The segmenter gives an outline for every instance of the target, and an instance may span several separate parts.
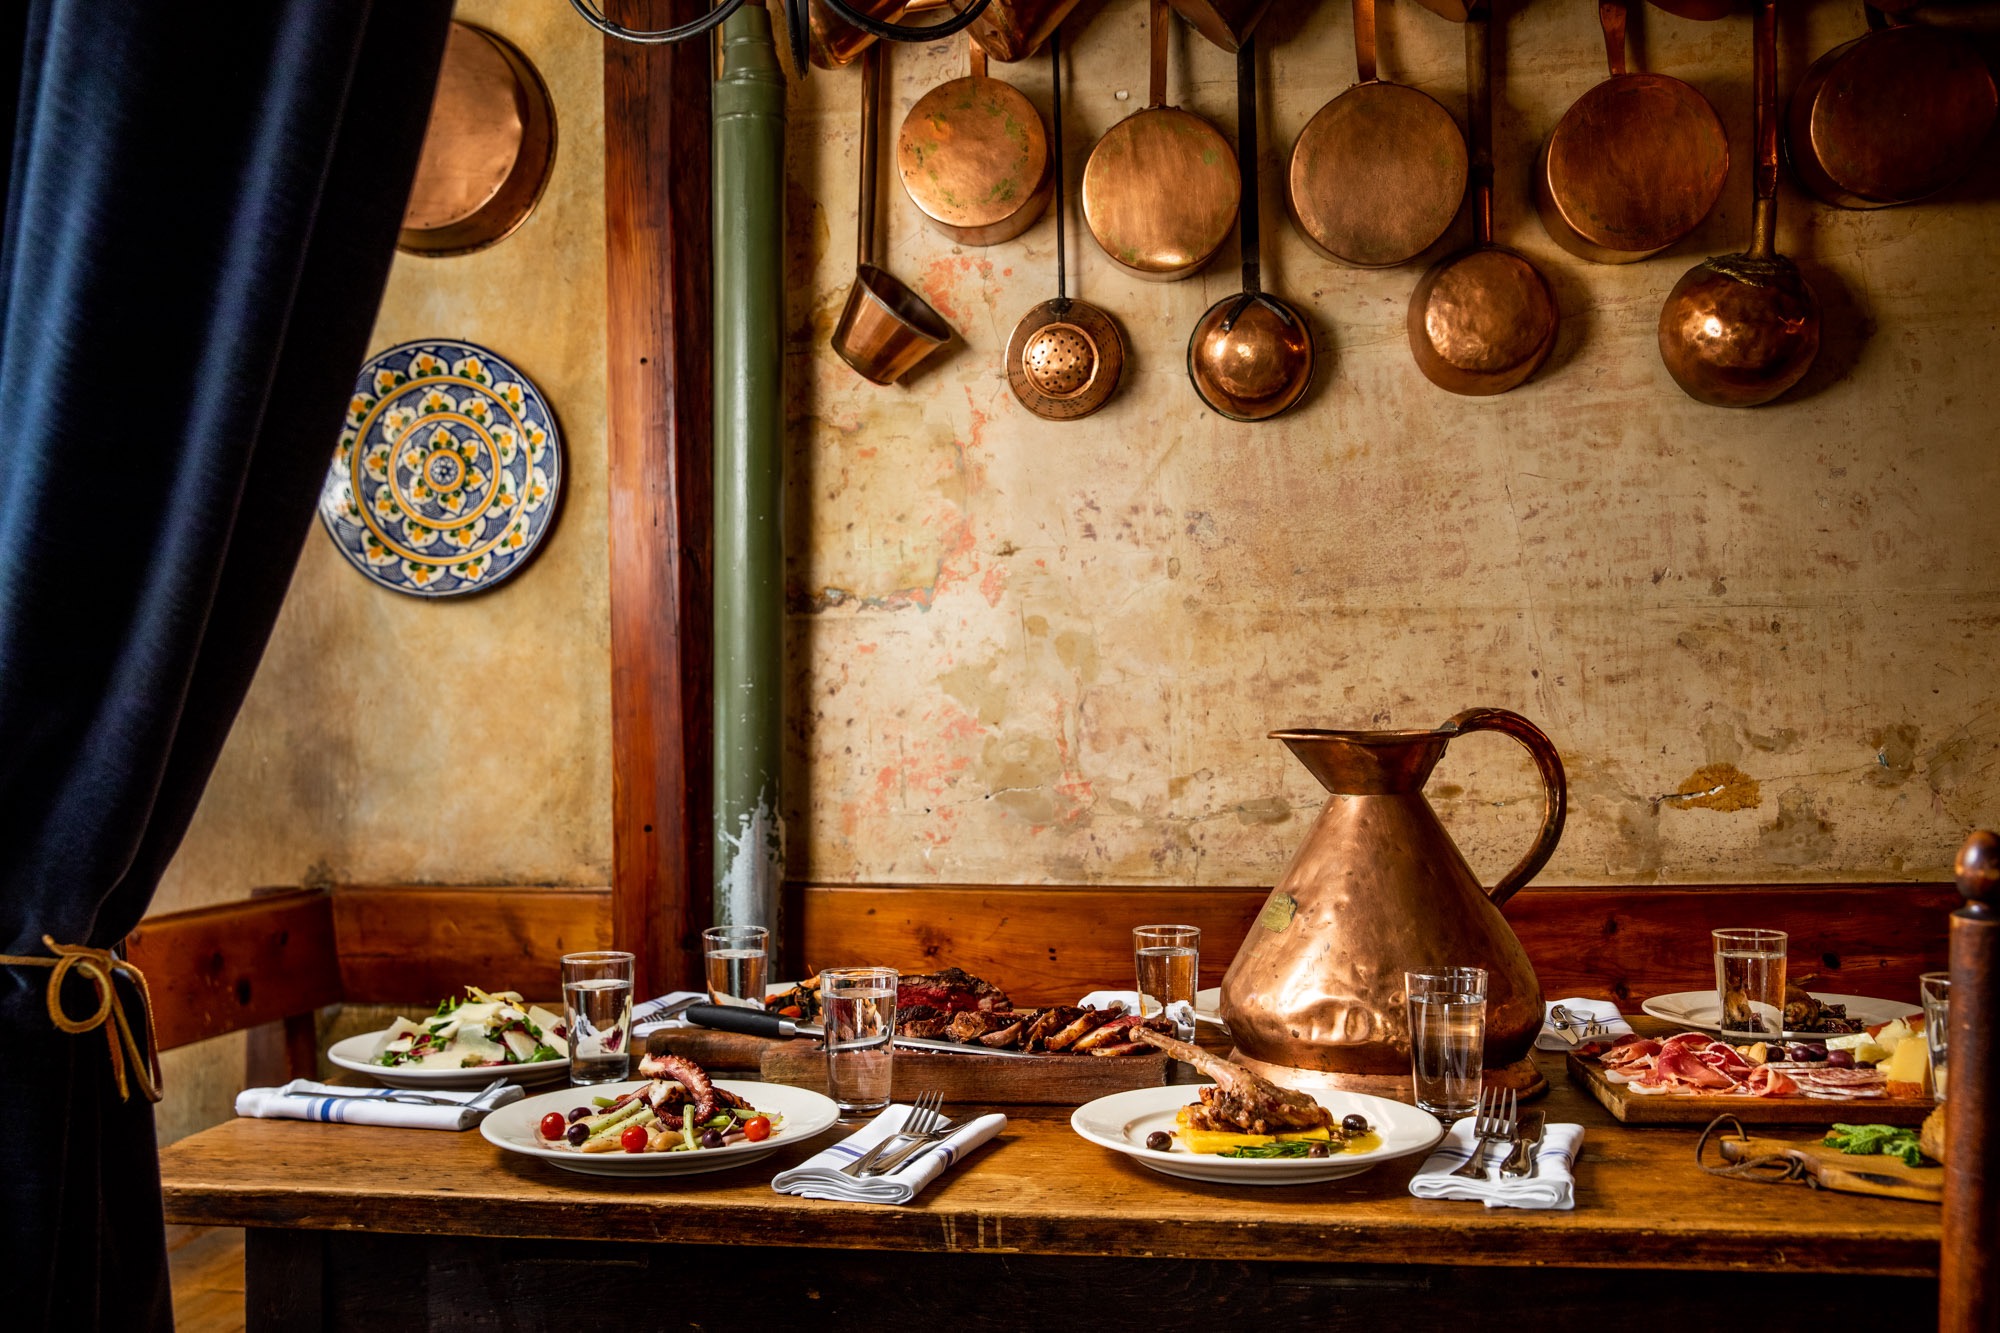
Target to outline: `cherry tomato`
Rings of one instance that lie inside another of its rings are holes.
[[[539,1127],[541,1136],[546,1139],[553,1140],[562,1138],[565,1134],[569,1123],[561,1112],[550,1112],[541,1119]]]
[[[620,1145],[627,1153],[639,1153],[645,1150],[648,1139],[648,1131],[641,1125],[633,1125],[627,1127],[620,1135]]]
[[[773,1130],[769,1118],[760,1115],[745,1121],[742,1126],[746,1139],[752,1142],[759,1142],[768,1138]]]

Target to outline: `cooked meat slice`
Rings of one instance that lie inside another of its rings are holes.
[[[1050,1035],[1073,1022],[1085,1010],[1075,1006],[1054,1006],[1044,1010],[1030,1023],[1022,1044],[1023,1050],[1036,1051],[1047,1049],[1047,1040]]]
[[[908,1020],[899,1019],[896,1025],[898,1035],[912,1037],[939,1038],[944,1036],[952,1020],[950,1015],[938,1013],[933,1016]]]
[[[1312,1129],[1333,1124],[1333,1116],[1305,1093],[1284,1089],[1242,1067],[1191,1044],[1167,1037],[1142,1026],[1131,1029],[1139,1040],[1189,1064],[1215,1081],[1216,1087],[1202,1089],[1198,1096],[1211,1117],[1233,1130],[1261,1134]]]
[[[906,976],[899,979],[897,1002],[899,1008],[921,1005],[933,1007],[949,1012],[972,1010],[1005,1011],[1013,1008],[1002,989],[954,966],[935,973]]]
[[[1047,1040],[1047,1048],[1051,1051],[1061,1051],[1067,1049],[1088,1033],[1116,1016],[1105,1011],[1086,1009],[1076,1018],[1058,1031],[1051,1034]]]
[[[978,1040],[981,1045],[993,1048],[1004,1049],[1012,1048],[1019,1042],[1026,1027],[1026,1022],[1018,1018],[1012,1023],[981,1036]]]
[[[1117,1057],[1137,1055],[1148,1052],[1151,1048],[1140,1042],[1121,1042],[1095,1047],[1088,1050],[1087,1055],[1094,1057]]]
[[[946,1030],[946,1035],[953,1040],[965,1042],[977,1041],[989,1033],[1009,1025],[1012,1020],[1011,1013],[1004,1017],[989,1011],[977,1010],[966,1010],[953,1015]]]
[[[1138,1022],[1137,1015],[1119,1014],[1084,1035],[1074,1043],[1074,1049],[1080,1051],[1091,1051],[1100,1047],[1135,1041],[1130,1030]]]

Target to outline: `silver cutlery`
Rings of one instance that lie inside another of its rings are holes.
[[[1500,1168],[1501,1178],[1531,1177],[1537,1169],[1536,1154],[1544,1139],[1545,1127],[1545,1111],[1531,1110],[1522,1114],[1513,1149]]]
[[[892,1175],[933,1146],[947,1139],[961,1127],[949,1118],[940,1116],[930,1130],[889,1157],[878,1161],[861,1173],[862,1179]]]
[[[1549,1026],[1572,1045],[1607,1035],[1608,1029],[1604,1022],[1596,1017],[1571,1010],[1560,1004],[1551,1007]]]
[[[1516,1120],[1517,1094],[1514,1089],[1487,1089],[1482,1091],[1474,1123],[1474,1143],[1471,1154],[1466,1163],[1449,1174],[1455,1177],[1485,1179],[1485,1171],[1481,1162],[1487,1143],[1513,1139]]]
[[[942,1094],[938,1092],[924,1092],[914,1100],[911,1111],[900,1129],[885,1137],[866,1153],[839,1169],[841,1173],[858,1178],[864,1170],[883,1157],[885,1153],[920,1139],[933,1128],[940,1117]]]

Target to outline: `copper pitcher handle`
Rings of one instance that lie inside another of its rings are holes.
[[[1444,724],[1440,731],[1462,735],[1477,731],[1498,731],[1516,740],[1530,751],[1545,786],[1544,818],[1535,841],[1525,856],[1488,891],[1491,902],[1500,907],[1541,870],[1557,846],[1566,818],[1567,794],[1566,780],[1560,757],[1549,739],[1535,724],[1517,713],[1497,708],[1473,708],[1462,711]]]

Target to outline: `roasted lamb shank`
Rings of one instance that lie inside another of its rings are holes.
[[[1246,1069],[1190,1044],[1137,1025],[1130,1030],[1137,1040],[1157,1048],[1190,1065],[1213,1080],[1216,1086],[1200,1090],[1201,1111],[1194,1113],[1195,1128],[1268,1135],[1333,1126],[1335,1117],[1307,1094],[1281,1088]]]

